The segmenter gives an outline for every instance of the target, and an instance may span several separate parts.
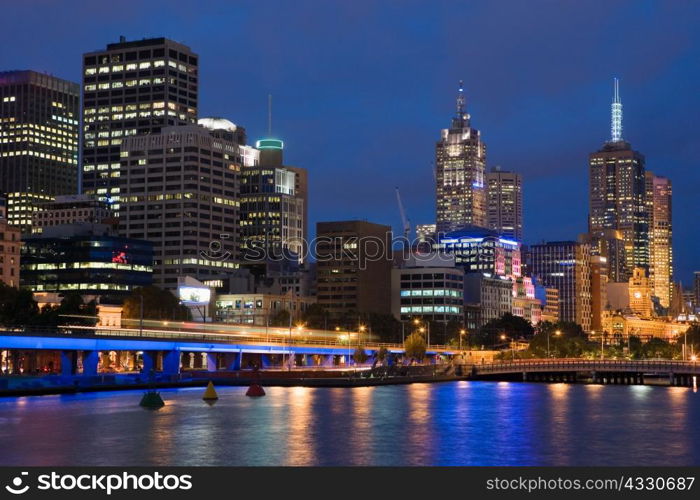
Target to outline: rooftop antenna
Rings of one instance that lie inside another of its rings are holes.
[[[272,94],[268,94],[268,137],[271,137],[272,135]]]
[[[618,142],[622,141],[622,105],[619,92],[619,82],[618,78],[614,78],[614,94],[613,101],[611,105],[611,142]]]
[[[463,80],[459,80],[459,89],[457,99],[457,113],[460,117],[463,115],[465,102],[463,84]]]

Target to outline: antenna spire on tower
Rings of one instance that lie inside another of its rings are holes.
[[[463,80],[459,80],[459,86],[457,100],[457,113],[460,117],[464,112],[464,108],[465,102],[463,84]]]
[[[613,101],[611,105],[611,142],[618,142],[622,141],[622,105],[619,92],[619,82],[618,78],[614,78],[614,92]]]
[[[268,137],[272,137],[272,94],[268,94]]]

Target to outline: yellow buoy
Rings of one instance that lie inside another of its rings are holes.
[[[206,401],[213,401],[218,400],[218,396],[213,384],[210,380],[205,391],[202,399]]]

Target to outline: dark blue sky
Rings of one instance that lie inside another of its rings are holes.
[[[700,202],[698,119],[700,108],[700,3],[690,0],[648,1],[362,1],[178,1],[60,2],[27,0],[4,3],[0,24],[0,69],[36,69],[79,82],[82,53],[118,40],[165,36],[185,43],[200,55],[200,116],[223,116],[246,128],[252,141],[266,133],[267,94],[274,94],[273,134],[285,140],[287,163],[309,168],[311,228],[317,220],[362,218],[401,227],[393,189],[398,184],[413,224],[434,220],[433,179],[430,166],[440,129],[450,124],[458,79],[463,79],[473,125],[481,130],[488,149],[488,163],[523,173],[525,185],[525,241],[573,239],[587,228],[587,155],[609,138],[609,113],[613,75],[620,78],[624,112],[624,137],[646,156],[648,169],[671,178],[674,184],[674,246],[677,275],[688,286],[692,271],[700,268],[698,209]]]

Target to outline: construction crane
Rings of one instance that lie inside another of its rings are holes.
[[[409,240],[411,229],[410,221],[411,220],[407,219],[403,204],[401,199],[400,192],[398,186],[395,189],[399,209],[402,221],[403,227],[404,236],[406,245],[409,246],[411,241]]]

